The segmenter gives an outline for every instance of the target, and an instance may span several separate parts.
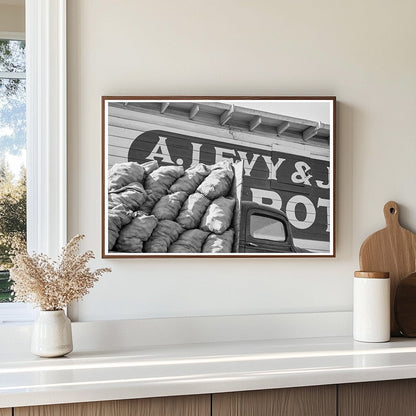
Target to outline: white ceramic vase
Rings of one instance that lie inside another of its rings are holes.
[[[71,322],[62,309],[57,311],[40,311],[38,319],[34,323],[32,336],[31,351],[32,353],[41,357],[59,357],[67,354],[73,351]]]

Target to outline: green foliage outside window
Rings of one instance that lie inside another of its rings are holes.
[[[11,266],[11,257],[14,249],[25,244],[26,240],[26,175],[24,158],[26,143],[26,79],[22,78],[9,77],[0,78],[0,302],[7,302],[12,300],[8,270]],[[0,40],[0,72],[15,74],[25,72],[25,41]]]

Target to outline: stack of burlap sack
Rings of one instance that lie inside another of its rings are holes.
[[[195,164],[185,170],[180,166],[167,166],[159,167],[156,161],[143,164],[129,162],[116,164],[109,170],[108,183],[108,251],[128,253],[227,253],[232,252],[234,233],[232,229],[235,200],[230,194],[234,177],[233,167],[231,161],[224,161],[209,166],[201,163]]]

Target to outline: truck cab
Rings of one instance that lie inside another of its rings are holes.
[[[264,206],[254,202],[242,201],[241,206],[239,241],[239,252],[244,253],[300,253],[309,251],[296,247],[294,244],[291,226],[284,212],[271,207]]]

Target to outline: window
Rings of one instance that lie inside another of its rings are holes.
[[[0,39],[0,303],[10,302],[12,298],[8,270],[11,266],[10,255],[13,247],[26,244],[26,72],[25,40],[12,39]]]
[[[278,242],[283,242],[287,239],[286,234],[285,225],[280,221],[275,218],[270,217],[261,215],[250,215],[250,235],[255,238],[263,239]]]
[[[2,84],[11,79],[20,79],[19,84],[25,87],[26,98],[27,186],[27,246],[29,251],[41,252],[55,257],[66,241],[66,77],[66,0],[43,1],[35,0],[25,0],[26,43],[27,85],[25,78],[25,71],[21,65],[8,71],[0,70],[2,76]],[[3,302],[0,306],[0,323],[28,322],[34,318],[35,312],[30,304]],[[13,34],[0,32],[0,39],[24,40],[24,34]]]

